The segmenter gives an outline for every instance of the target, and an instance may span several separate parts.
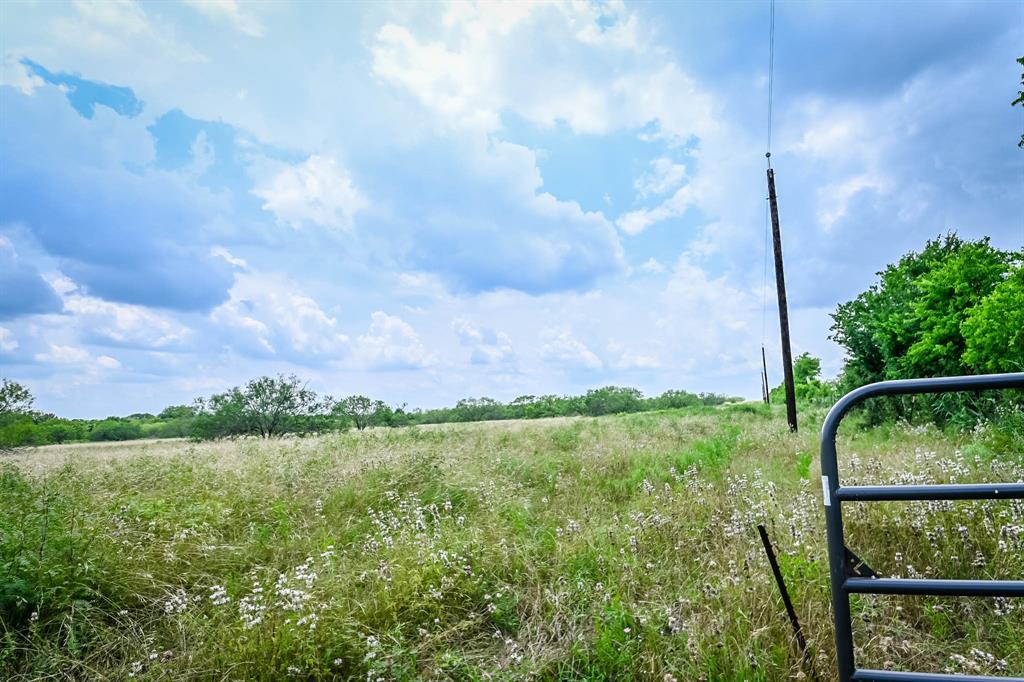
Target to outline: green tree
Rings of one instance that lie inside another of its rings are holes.
[[[915,339],[899,363],[901,376],[915,377],[953,375],[969,373],[970,369],[961,360],[967,346],[960,327],[972,309],[983,301],[1003,279],[1012,264],[1012,255],[992,248],[986,240],[966,243],[918,279],[918,295],[910,307],[910,318],[914,324]]]
[[[0,452],[9,451],[17,447],[34,444],[33,441],[36,436],[31,413],[34,398],[29,389],[14,381],[5,378],[0,381]]]
[[[614,386],[607,386],[601,388],[589,390],[583,397],[583,402],[586,414],[593,416],[639,411],[642,407],[643,395],[638,389]]]
[[[820,359],[812,356],[805,351],[794,360],[793,369],[795,383],[800,384],[805,384],[820,381],[821,371],[821,363]]]
[[[15,415],[24,415],[30,413],[34,402],[34,398],[29,389],[14,381],[5,378],[0,381],[0,418]]]
[[[116,441],[135,440],[143,437],[142,428],[137,422],[120,418],[110,418],[93,423],[88,436],[90,441]]]
[[[322,429],[327,423],[322,414],[326,405],[295,375],[275,377],[265,376],[249,381],[244,387],[236,387],[224,393],[212,396],[209,400],[197,402],[198,415],[193,424],[192,434],[198,438],[213,438],[242,435],[255,435],[265,438],[277,437],[289,433],[308,433]]]
[[[192,418],[196,413],[196,407],[188,405],[175,405],[168,407],[161,411],[157,417],[162,420],[168,420]]]
[[[332,410],[334,414],[344,416],[360,431],[380,420],[385,411],[389,409],[385,402],[360,395],[354,395],[345,398],[336,403]]]
[[[982,302],[970,310],[960,326],[966,345],[963,357],[964,364],[979,372],[1024,372],[1024,264],[1015,269],[1012,274],[996,286]]]
[[[982,342],[980,323],[966,323],[1024,258],[1024,252],[1004,252],[991,246],[988,238],[966,242],[952,233],[927,243],[920,253],[911,252],[878,274],[880,279],[854,300],[841,304],[833,315],[832,338],[845,348],[847,357],[838,388],[844,392],[870,382],[892,379],[969,374],[979,370],[982,344],[994,356],[984,359],[985,366],[1002,366],[1002,361],[1014,361],[1013,346],[996,347]],[[970,419],[958,419],[969,413],[978,414],[970,397],[945,395],[869,401],[866,408],[873,423],[893,416],[910,419],[921,409],[929,418],[943,421],[955,417],[965,425]],[[983,333],[1012,339],[1012,331],[996,332],[991,327]],[[976,338],[974,355],[968,353],[968,329]],[[1001,329],[1003,322],[988,314],[985,323]],[[1005,316],[1007,324],[1014,316]]]

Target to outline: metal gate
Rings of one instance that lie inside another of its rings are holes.
[[[941,596],[1024,597],[1024,580],[968,580],[880,578],[846,547],[843,534],[842,503],[849,502],[1008,499],[1024,499],[1024,483],[982,484],[841,486],[837,467],[836,434],[841,421],[851,408],[867,398],[879,396],[1024,388],[1024,373],[1004,374],[886,381],[863,386],[847,394],[832,407],[823,424],[821,443],[821,466],[828,544],[832,600],[839,678],[840,682],[855,680],[883,682],[922,682],[1000,680],[1008,679],[1024,682],[1024,678],[1014,678],[858,669],[855,664],[849,595],[856,593]]]

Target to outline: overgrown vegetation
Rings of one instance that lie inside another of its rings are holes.
[[[814,429],[789,435],[779,407],[745,404],[599,417],[379,429],[301,438],[58,446],[8,457],[0,478],[0,679],[391,679],[787,680],[811,675],[802,665],[754,528],[766,523],[811,645],[816,679],[829,679],[834,668],[828,582]],[[877,572],[900,576],[1018,578],[1024,570],[1024,503],[987,501],[972,503],[853,505],[847,509],[848,542]],[[864,597],[854,604],[859,661],[876,668],[1024,675],[1024,608],[1010,600]],[[877,429],[844,428],[839,442],[848,483],[1020,480],[1024,475],[1024,434],[981,429],[954,438],[931,426],[888,425]],[[820,422],[821,412],[809,407],[808,423]]]
[[[968,242],[953,234],[928,242],[920,253],[912,252],[879,273],[879,281],[852,301],[841,304],[833,315],[832,338],[846,349],[847,359],[837,386],[842,393],[870,382],[893,379],[1019,371],[1024,370],[1024,251],[1008,252],[992,248],[987,238]],[[868,411],[872,424],[890,419],[925,420],[970,429],[982,419],[993,417],[999,400],[1021,404],[1021,395],[1004,395],[997,400],[987,396],[941,395],[886,400],[873,404]]]

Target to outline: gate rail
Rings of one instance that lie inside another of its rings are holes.
[[[881,682],[976,682],[984,680],[1010,680],[1024,682],[1024,678],[889,671],[857,668],[855,664],[849,595],[856,593],[945,596],[1024,597],[1024,580],[966,580],[878,578],[846,547],[843,533],[842,502],[940,500],[1024,499],[1024,483],[842,486],[839,478],[836,447],[836,434],[841,421],[850,409],[867,398],[879,396],[1012,389],[1024,389],[1024,372],[1018,373],[885,381],[863,386],[845,395],[831,408],[823,424],[821,440],[821,464],[838,669],[840,682],[855,680]]]

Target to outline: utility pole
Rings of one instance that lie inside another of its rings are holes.
[[[770,404],[770,386],[767,373],[765,349],[762,344],[762,374],[763,396],[763,400],[765,404]]]
[[[791,432],[797,432],[797,417],[795,399],[795,391],[789,330],[788,312],[785,285],[781,237],[774,174],[773,170],[770,166],[770,153],[767,172],[774,252],[774,258],[777,289],[786,400],[787,421]]]

